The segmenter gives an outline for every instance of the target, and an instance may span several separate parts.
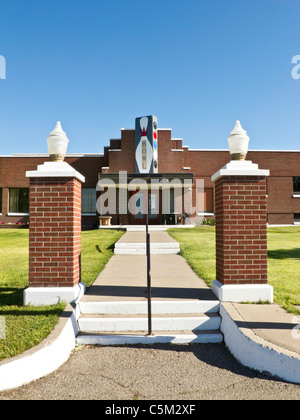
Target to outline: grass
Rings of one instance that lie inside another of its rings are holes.
[[[55,326],[61,313],[65,306],[64,304],[39,307],[23,306],[23,291],[28,285],[28,230],[1,229],[0,234],[0,315],[5,318],[5,328],[6,338],[0,341],[0,360],[15,356],[35,346],[48,336]],[[89,286],[93,283],[113,253],[113,244],[123,235],[121,231],[96,231],[82,232],[82,281]]]
[[[196,227],[192,229],[183,229],[185,228],[177,229],[169,229],[168,232],[172,237],[180,243],[181,254],[201,279],[203,279],[209,287],[216,277],[215,270],[215,260],[216,256],[215,251],[215,228],[208,226],[203,226],[201,227]]]
[[[118,241],[125,232],[114,230],[95,230],[93,231],[86,231],[82,232],[82,277],[81,281],[88,287],[92,285],[111,257],[113,255],[114,243]]]
[[[274,288],[276,302],[285,308],[289,312],[297,314],[300,314],[300,227],[282,227],[278,228],[268,228],[268,259],[269,281]]]
[[[274,296],[275,302],[279,304],[289,312],[300,315],[300,227],[277,227],[275,228],[268,228],[268,267],[269,283],[274,289]],[[192,229],[171,229],[167,232],[180,243],[182,255],[187,261],[200,278],[202,278],[210,287],[212,281],[215,280],[215,229],[211,227],[201,227]]]

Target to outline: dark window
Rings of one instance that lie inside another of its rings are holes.
[[[0,215],[2,212],[2,188],[0,188]]]
[[[295,213],[294,216],[294,223],[300,223],[300,213]]]
[[[96,189],[94,188],[83,188],[82,191],[82,213],[89,214],[96,214]]]
[[[29,212],[29,189],[27,188],[10,188],[9,191],[9,212],[12,213],[17,213],[28,214]]]
[[[300,193],[300,176],[298,177],[294,177],[293,180],[293,192],[296,193]]]

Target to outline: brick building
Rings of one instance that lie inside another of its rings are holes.
[[[65,161],[85,177],[86,181],[83,185],[82,204],[82,227],[97,227],[99,223],[99,215],[96,210],[96,201],[99,194],[96,190],[96,186],[99,180],[104,180],[108,178],[115,181],[116,189],[116,212],[110,215],[112,224],[145,224],[145,217],[141,214],[132,214],[128,209],[124,210],[124,198],[126,203],[133,195],[140,194],[140,200],[144,197],[148,203],[151,198],[150,208],[155,208],[155,211],[150,211],[149,222],[153,224],[175,224],[180,222],[181,214],[175,211],[175,199],[173,189],[167,203],[168,212],[163,207],[162,190],[158,189],[157,194],[149,191],[127,191],[121,204],[120,199],[118,180],[120,171],[126,171],[129,180],[142,179],[149,183],[155,179],[159,181],[176,179],[183,183],[185,179],[192,183],[193,201],[194,206],[196,201],[196,190],[195,185],[197,180],[204,179],[204,198],[202,202],[202,208],[197,208],[197,215],[207,217],[214,217],[214,185],[210,177],[231,160],[229,150],[211,150],[191,149],[183,145],[183,139],[172,138],[172,129],[158,129],[154,132],[157,154],[149,177],[148,170],[138,172],[136,135],[138,127],[134,129],[121,129],[121,139],[111,139],[109,146],[104,147],[104,154],[67,154]],[[247,159],[257,163],[260,168],[271,170],[267,181],[268,224],[285,224],[290,225],[300,223],[300,151],[273,151],[253,150],[248,152]],[[27,154],[16,154],[9,156],[0,156],[0,224],[28,223],[29,219],[29,181],[26,177],[26,171],[36,170],[37,166],[49,160],[48,154],[43,155]],[[141,151],[141,160],[144,155],[145,151]],[[141,135],[145,134],[142,129]]]

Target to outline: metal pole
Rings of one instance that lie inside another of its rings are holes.
[[[148,336],[152,335],[152,317],[151,298],[151,271],[150,250],[150,240],[149,227],[148,229],[149,223],[149,209],[147,210],[146,219],[146,245],[147,265],[147,287],[148,307]]]

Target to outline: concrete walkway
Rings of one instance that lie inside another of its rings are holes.
[[[133,231],[129,232],[126,232],[124,236],[115,244],[115,248],[114,253],[120,255],[146,255],[146,235],[145,231]],[[155,255],[172,254],[180,254],[180,247],[177,241],[172,238],[164,231],[151,231],[150,236],[151,240],[150,247],[151,254]]]
[[[179,343],[214,343],[223,341],[223,337],[219,329],[221,320],[219,314],[219,301],[203,281],[199,279],[184,259],[173,252],[174,248],[168,248],[170,244],[179,248],[179,244],[165,232],[151,232],[151,246],[159,244],[151,256],[152,334],[148,335],[147,280],[147,259],[145,255],[139,255],[140,245],[145,245],[146,232],[130,232],[125,234],[115,246],[115,254],[121,244],[123,255],[114,255],[110,260],[93,285],[88,290],[79,303],[80,315],[78,322],[80,333],[77,338],[77,344],[149,344],[166,342]],[[137,253],[132,251],[137,247]]]
[[[81,302],[102,301],[141,301],[146,300],[147,295],[146,260],[146,256],[138,255],[114,255],[108,263],[93,285],[87,291]],[[164,300],[162,299],[175,300],[181,299],[190,300],[217,300],[214,295],[204,282],[193,271],[181,256],[171,254],[169,255],[152,255],[151,260],[152,294],[153,300]]]
[[[220,310],[222,318],[221,330],[224,335],[225,344],[240,362],[245,365],[261,371],[266,370],[289,381],[300,383],[300,318],[288,313],[277,304],[252,304],[222,303]],[[146,301],[146,257],[141,255],[115,255],[111,259],[92,287],[87,292],[81,302],[103,301]],[[217,298],[206,285],[193,271],[184,259],[179,255],[151,255],[152,292],[153,301],[175,300],[206,301],[213,301]],[[145,242],[145,232],[127,232],[119,241],[129,247],[130,242],[139,243]],[[165,232],[151,232],[151,243],[172,243],[175,241]]]

